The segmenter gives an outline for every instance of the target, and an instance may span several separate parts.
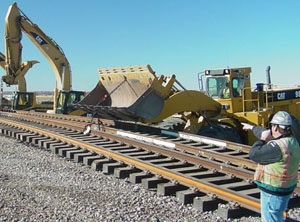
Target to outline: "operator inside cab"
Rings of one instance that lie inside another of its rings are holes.
[[[226,81],[224,86],[220,94],[220,98],[229,99],[230,97],[230,86],[228,81]]]

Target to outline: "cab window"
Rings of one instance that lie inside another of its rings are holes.
[[[59,96],[59,98],[57,106],[58,107],[62,108],[64,104],[65,98],[66,97],[64,93],[60,93]]]
[[[222,90],[226,87],[227,77],[211,77],[207,79],[207,85],[206,90],[208,95],[213,98],[219,98],[222,93]]]
[[[236,97],[241,97],[242,95],[242,89],[244,88],[245,84],[245,79],[243,78],[238,77],[234,77],[233,79],[232,77],[232,88],[233,96]]]

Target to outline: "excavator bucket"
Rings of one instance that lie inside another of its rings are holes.
[[[159,84],[159,78],[155,76],[155,74],[149,65],[142,66],[136,66],[98,69],[100,79],[96,87],[82,100],[78,103],[74,105],[77,108],[93,114],[98,117],[108,119],[119,120],[136,121],[141,118],[152,119],[159,115],[164,105],[164,98],[169,94],[168,92],[158,91],[154,86]]]

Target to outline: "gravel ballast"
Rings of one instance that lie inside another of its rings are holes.
[[[226,221],[218,216],[216,212],[200,212],[196,210],[190,205],[183,205],[176,201],[176,197],[162,196],[153,191],[146,190],[142,186],[130,183],[125,179],[117,179],[110,175],[105,175],[99,171],[95,171],[88,167],[68,160],[60,157],[46,150],[31,146],[0,135],[0,222],[5,221],[138,221],[136,222],[145,221],[155,222],[172,221]],[[237,221],[256,222],[260,221],[259,215],[255,217],[245,217],[238,219],[229,219],[228,221]],[[298,208],[290,211],[289,213],[295,221],[300,220],[300,211]]]

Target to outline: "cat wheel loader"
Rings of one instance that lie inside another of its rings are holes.
[[[114,120],[121,120],[155,124],[162,126],[171,126],[175,129],[206,136],[240,143],[251,144],[256,140],[252,133],[243,131],[241,124],[243,122],[263,127],[267,127],[272,114],[280,110],[285,110],[291,113],[296,119],[300,119],[300,87],[279,89],[270,83],[263,84],[261,83],[255,87],[251,87],[250,77],[251,71],[251,67],[213,69],[206,70],[199,80],[202,90],[205,82],[205,91],[192,90],[187,90],[176,79],[175,75],[171,75],[166,77],[162,75],[157,76],[149,65],[144,65],[140,66],[119,67],[111,68],[100,68],[98,71],[100,80],[95,88],[82,100],[78,103],[74,105],[77,109],[83,110],[95,117]]]
[[[57,43],[47,35],[35,24],[18,8],[17,3],[13,3],[9,8],[5,20],[5,41],[6,57],[2,54],[0,61],[6,72],[2,79],[8,86],[13,85],[18,85],[18,88],[13,105],[13,109],[20,110],[26,110],[45,111],[53,109],[55,113],[80,115],[84,112],[70,108],[69,105],[78,101],[85,96],[85,92],[72,90],[71,70],[70,65],[63,51]],[[35,93],[27,92],[26,86],[25,75],[32,66],[39,62],[34,60],[32,61],[22,62],[22,46],[21,42],[22,36],[22,31],[26,35],[48,60],[54,72],[56,79],[57,87],[54,91],[54,104],[48,103],[38,103]]]

